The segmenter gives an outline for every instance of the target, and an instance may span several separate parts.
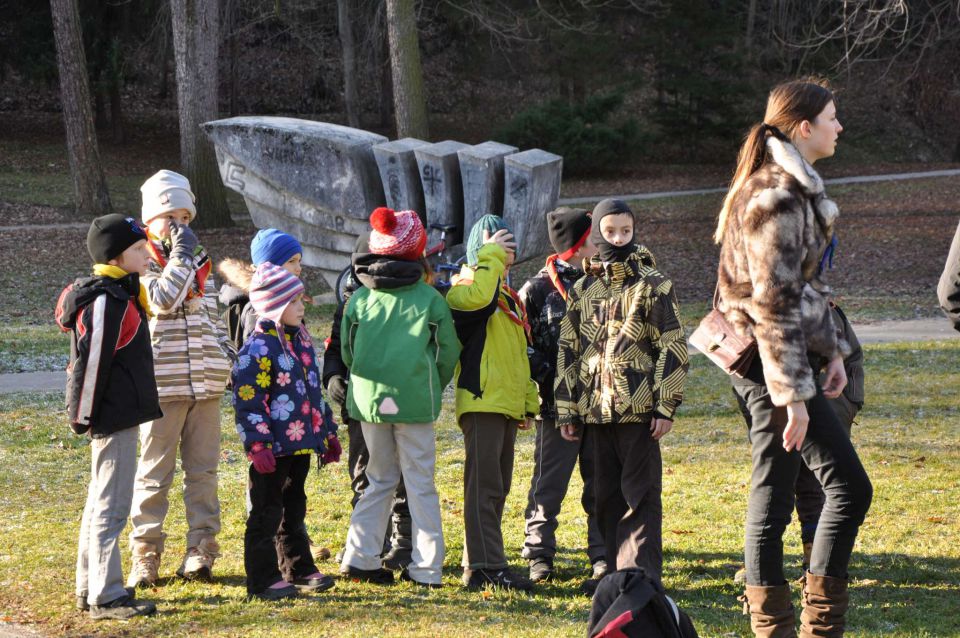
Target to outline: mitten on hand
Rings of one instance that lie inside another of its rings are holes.
[[[192,264],[195,252],[199,244],[199,241],[195,233],[185,224],[177,224],[171,223],[170,229],[171,247],[171,257],[175,257],[186,263]]]
[[[267,447],[261,447],[247,453],[248,460],[253,464],[255,470],[260,474],[266,474],[273,473],[276,468],[276,460],[271,449]]]
[[[334,375],[328,380],[327,387],[327,391],[331,399],[338,405],[342,405],[346,402],[347,388],[347,381],[341,375]]]
[[[342,447],[337,436],[334,434],[330,434],[327,439],[326,444],[326,450],[321,459],[323,465],[339,462],[342,454]]]

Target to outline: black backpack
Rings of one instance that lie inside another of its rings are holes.
[[[666,595],[658,580],[650,576],[641,568],[620,570],[609,574],[601,581],[594,596],[587,634],[588,638],[699,638],[690,618]]]
[[[227,334],[238,352],[244,344],[244,338],[243,313],[249,303],[248,297],[239,297],[227,305],[221,316],[227,330]]]

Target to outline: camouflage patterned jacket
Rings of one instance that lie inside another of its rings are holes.
[[[570,424],[648,423],[655,414],[672,419],[682,400],[688,364],[687,347],[672,282],[657,270],[652,254],[643,246],[639,247],[626,261],[604,265],[592,260],[586,276],[577,282],[571,292],[566,315],[561,323],[555,394],[558,426]]]

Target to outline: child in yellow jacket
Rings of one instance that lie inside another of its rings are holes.
[[[465,439],[464,494],[465,535],[463,584],[468,588],[496,587],[529,591],[533,585],[529,579],[508,569],[501,528],[502,513],[512,478],[516,429],[530,429],[539,407],[537,387],[531,377],[527,353],[529,329],[525,311],[518,295],[506,282],[507,271],[514,260],[516,243],[502,218],[492,215],[481,217],[471,230],[467,244],[468,264],[455,279],[447,296],[459,338],[463,346],[455,377],[457,418]]]

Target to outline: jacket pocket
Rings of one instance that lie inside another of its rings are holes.
[[[616,362],[613,367],[614,377],[615,395],[619,404],[618,408],[621,413],[642,414],[653,410],[653,379],[652,368],[637,360]]]

